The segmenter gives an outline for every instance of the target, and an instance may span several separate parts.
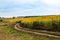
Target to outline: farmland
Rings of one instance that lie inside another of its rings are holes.
[[[11,18],[7,20],[10,22],[15,22],[19,21],[26,22],[38,21],[50,21],[55,20],[59,21],[60,19],[60,15],[55,15],[57,16],[40,16],[34,17],[22,18]]]
[[[60,36],[60,15],[56,15],[54,16],[37,16],[33,17],[35,16],[31,17],[27,17],[15,18],[7,18],[0,20],[0,40],[60,40],[60,38],[56,38],[44,36],[41,35],[41,36],[36,35],[23,32],[20,32],[16,30],[13,28],[15,26],[13,24],[19,23],[19,26],[21,26],[23,30],[25,27],[26,30],[31,29],[32,29],[33,32],[34,30],[40,32],[38,33],[42,33],[49,34],[56,35]],[[3,26],[3,24],[4,24],[4,25]]]
[[[60,40],[60,39],[56,38],[53,38],[44,36],[40,36],[32,35],[27,33],[23,33],[15,30],[13,29],[9,26],[4,23],[1,23],[0,21],[1,26],[0,24],[0,40]]]
[[[49,30],[56,31],[60,31],[60,24],[59,26],[60,22],[60,15],[57,15],[53,16],[41,16],[33,17],[21,18],[15,18],[7,19],[9,23],[10,21],[12,23],[16,22],[20,22],[20,26],[28,28],[37,29],[39,29]]]

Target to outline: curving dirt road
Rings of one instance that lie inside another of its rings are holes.
[[[44,33],[41,33],[29,30],[24,29],[21,27],[20,27],[18,23],[14,26],[14,30],[15,29],[21,32],[31,33],[32,34],[39,35],[48,36],[49,37],[60,38],[60,36],[57,36]]]

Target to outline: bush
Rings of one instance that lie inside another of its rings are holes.
[[[60,33],[60,21],[58,21],[58,29],[57,29]]]
[[[55,31],[60,31],[60,21],[53,21],[52,24],[52,30]]]
[[[43,22],[44,26],[43,27],[44,30],[49,30],[50,31],[52,27],[52,22],[51,21],[47,22],[49,21],[45,22]]]
[[[42,28],[44,25],[42,22],[34,21],[32,25],[33,25],[33,29],[42,29]]]
[[[1,20],[0,18],[0,22],[3,22],[2,18]]]
[[[58,23],[56,21],[52,21],[52,29],[53,31],[57,31],[58,27]]]
[[[36,21],[28,23],[26,23],[20,22],[20,26],[22,27],[34,29],[40,30],[41,29],[52,31],[60,31],[60,21],[56,21],[52,20],[54,21],[49,21],[45,22],[41,21],[42,22]]]
[[[41,22],[35,21],[31,23],[25,23],[21,22],[20,25],[22,27],[34,29],[43,29],[41,28],[45,25]]]

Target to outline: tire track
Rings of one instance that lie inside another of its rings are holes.
[[[38,35],[46,36],[56,38],[60,38],[60,36],[57,36],[44,33],[41,33],[29,30],[26,30],[19,26],[18,22],[14,27],[14,29],[20,31],[20,32],[24,32],[33,34]]]

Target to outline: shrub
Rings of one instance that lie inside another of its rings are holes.
[[[54,21],[50,21],[42,22],[44,21],[38,22],[40,21],[34,21],[29,23],[25,23],[20,21],[20,26],[22,27],[34,29],[40,30],[41,29],[52,31],[60,31],[60,21],[56,21],[52,20]],[[19,23],[19,22],[18,21],[18,23]]]
[[[50,31],[52,27],[52,25],[51,21],[47,21],[42,23],[44,24],[43,28],[45,30],[49,30]]]
[[[58,29],[56,30],[60,31],[60,21],[58,21]]]
[[[0,22],[3,22],[2,18],[1,20],[0,18]]]
[[[43,22],[34,21],[32,25],[33,25],[33,29],[44,29],[42,27],[44,26]]]
[[[55,31],[59,31],[60,29],[60,22],[56,21],[52,21],[52,30]]]

